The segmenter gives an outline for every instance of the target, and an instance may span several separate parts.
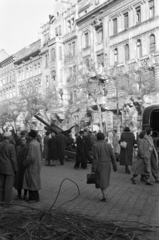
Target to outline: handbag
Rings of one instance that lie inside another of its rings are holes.
[[[87,174],[87,184],[96,184],[97,182],[97,173],[95,172],[91,172],[93,173]]]
[[[121,143],[120,141],[120,146],[123,148],[127,148],[127,143],[124,139]],[[124,136],[124,138],[125,138],[125,137]]]

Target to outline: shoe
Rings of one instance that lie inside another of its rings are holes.
[[[156,178],[155,183],[159,183],[159,179],[157,179]]]
[[[131,180],[133,184],[136,184],[136,182],[134,178],[132,176]]]
[[[107,199],[102,197],[100,200],[102,202],[107,202]]]
[[[60,163],[60,165],[64,165],[64,163]]]
[[[149,182],[146,182],[146,185],[153,186],[153,184]]]
[[[142,182],[146,182],[146,179],[143,177],[141,177],[140,180]]]
[[[77,170],[80,168],[77,167],[73,167]]]
[[[15,199],[15,200],[19,200],[23,198],[19,195],[17,195]]]

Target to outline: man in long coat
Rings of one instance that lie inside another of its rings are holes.
[[[87,167],[87,164],[85,154],[84,146],[84,142],[83,138],[84,132],[82,129],[79,133],[79,137],[78,135],[76,142],[77,146],[76,155],[76,162],[74,168],[76,169],[80,168],[79,167],[81,163],[81,167],[84,169],[88,168]]]
[[[11,132],[8,132],[4,133],[4,139],[2,143],[0,143],[0,202],[9,203],[12,201],[12,195],[14,179],[14,175],[16,174],[18,169],[17,164],[16,154],[14,145],[10,143],[10,140],[12,136]]]
[[[23,164],[25,160],[28,148],[26,136],[21,136],[20,141],[21,141],[20,145],[16,148],[17,158],[18,167],[18,171],[15,177],[14,183],[14,187],[17,191],[18,192],[17,199],[21,199],[21,191],[23,187],[23,181],[24,173],[25,169]],[[28,191],[24,190],[24,199],[26,198],[27,192]]]
[[[40,169],[41,171],[41,154],[40,143],[37,141],[36,136],[37,138],[37,133],[35,130],[31,130],[28,135],[29,141],[29,146],[26,159],[24,163],[24,165],[26,168],[24,174],[23,185],[23,189],[25,189],[29,191],[29,198],[28,203],[34,203],[38,201],[39,201],[39,192],[38,192],[41,188]]]
[[[49,135],[51,134],[48,132],[46,132],[46,134],[44,138],[44,154],[45,164],[46,166],[49,165],[49,149],[48,144],[50,139]]]
[[[49,161],[49,165],[52,166],[56,166],[56,160],[58,160],[59,153],[58,148],[58,142],[57,138],[54,133],[50,134],[52,135],[50,139],[49,138],[48,147],[49,156],[48,157]]]
[[[60,165],[64,165],[65,154],[66,140],[65,136],[61,133],[59,132],[57,136],[58,146],[59,157]]]
[[[120,144],[125,141],[127,144],[126,148],[123,148],[121,145],[120,160],[120,165],[124,165],[125,167],[125,172],[128,174],[130,174],[130,171],[129,166],[132,166],[133,147],[135,143],[136,143],[134,134],[130,131],[129,127],[125,127],[124,131],[121,136],[121,138],[119,142]]]

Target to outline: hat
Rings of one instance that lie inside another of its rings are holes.
[[[5,138],[8,138],[12,136],[12,134],[9,130],[9,132],[5,132],[4,135]]]
[[[117,132],[117,129],[112,130],[115,132]]]
[[[36,138],[37,134],[37,131],[36,131],[32,129],[31,130],[28,134],[30,136],[34,138]]]
[[[124,131],[127,132],[131,131],[130,130],[130,128],[129,127],[125,127]]]

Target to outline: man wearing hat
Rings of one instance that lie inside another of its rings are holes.
[[[23,185],[23,189],[25,189],[29,191],[29,196],[28,203],[34,203],[38,201],[39,201],[39,192],[38,192],[41,188],[40,169],[41,171],[41,153],[40,144],[37,140],[37,133],[35,130],[31,130],[28,135],[29,145],[27,154],[26,159],[23,164],[26,168],[24,174]]]
[[[16,154],[14,145],[10,143],[10,139],[12,138],[12,133],[10,132],[5,132],[4,135],[4,139],[2,143],[0,143],[0,202],[9,203],[12,201],[12,195],[14,179],[14,175],[15,175],[18,169],[17,164]]]
[[[81,167],[84,169],[88,168],[87,167],[86,159],[85,155],[84,146],[84,142],[83,138],[84,134],[84,130],[80,130],[79,132],[79,136],[77,138],[76,142],[77,146],[76,155],[76,162],[74,167],[77,171],[81,163]]]

